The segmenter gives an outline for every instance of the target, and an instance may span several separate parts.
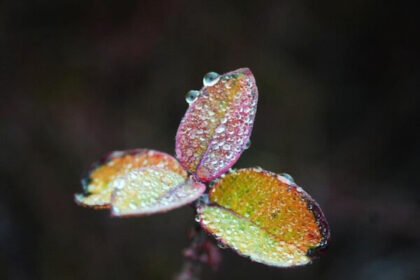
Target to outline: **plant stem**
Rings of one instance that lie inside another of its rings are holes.
[[[221,256],[219,251],[217,247],[209,241],[206,234],[198,224],[197,226],[191,229],[190,234],[191,242],[188,248],[185,249],[183,253],[184,257],[184,263],[182,269],[174,278],[174,280],[198,280],[202,269],[202,265],[206,264],[215,270],[219,265],[221,260]]]

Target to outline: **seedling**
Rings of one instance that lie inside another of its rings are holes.
[[[221,75],[211,72],[203,77],[203,89],[189,91],[186,96],[189,107],[178,128],[175,147],[176,158],[163,152],[144,149],[112,152],[91,166],[82,180],[84,193],[75,195],[75,202],[80,205],[95,208],[110,208],[112,216],[121,217],[149,215],[164,212],[189,204],[196,209],[198,222],[202,229],[216,238],[221,247],[229,247],[239,254],[256,262],[277,267],[288,267],[305,265],[311,262],[327,245],[330,235],[328,224],[318,204],[286,174],[279,175],[259,168],[231,169],[242,153],[250,145],[249,141],[257,108],[258,92],[254,77],[249,69],[243,68]],[[194,242],[184,255],[196,261],[202,261],[211,264],[217,263],[218,255],[205,239],[195,237]]]

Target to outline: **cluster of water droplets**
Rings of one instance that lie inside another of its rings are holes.
[[[153,206],[152,210],[154,209],[162,211],[164,209],[170,209],[181,206],[194,201],[205,191],[205,186],[201,183],[196,183],[192,181],[188,181],[182,184],[170,191],[161,196],[154,206]]]
[[[203,78],[203,85],[206,86],[212,86],[216,84],[219,80],[220,79],[220,75],[218,73],[212,72],[208,72]],[[189,90],[185,96],[185,99],[188,104],[192,104],[193,102],[197,100],[200,95],[200,91],[196,90]]]
[[[308,199],[304,190],[283,176],[258,168],[248,168],[238,170],[227,174],[225,178],[219,181],[216,187],[210,190],[213,202],[235,211],[242,216],[251,220],[258,226],[263,226],[266,231],[278,238],[282,238],[291,242],[303,248],[307,248],[315,246],[320,242],[320,235],[317,225],[316,227],[317,219],[309,208]]]
[[[215,129],[209,144],[208,149],[207,158],[203,161],[202,168],[210,173],[214,170],[219,170],[236,160],[242,151],[250,147],[249,137],[255,115],[256,99],[249,88],[244,87],[244,85],[239,85],[239,92],[233,93],[233,98],[223,117],[219,120],[219,124]],[[222,84],[227,92],[231,88],[233,82],[241,82],[241,80],[236,81],[232,81],[228,78],[222,77]]]
[[[211,137],[209,127],[214,126],[216,121],[210,104],[208,95],[203,95],[193,104],[192,110],[188,111],[185,118],[181,123],[181,130],[180,135],[181,137],[177,138],[177,145],[183,153],[181,154],[177,154],[181,162],[187,163],[188,168],[194,169],[200,160],[202,153],[204,153],[208,143],[208,139]],[[189,170],[194,171],[196,170]]]
[[[137,169],[131,171],[124,176],[116,180],[114,183],[115,190],[112,202],[113,212],[116,214],[121,214],[133,212],[149,211],[154,205],[162,203],[162,199],[168,191],[184,182],[185,178],[178,174],[170,170],[153,167]]]
[[[214,178],[235,162],[244,149],[249,147],[249,139],[256,110],[257,100],[256,88],[249,76],[243,73],[229,74],[221,76],[213,72],[204,75],[203,82],[205,87],[202,92],[192,91],[187,95],[187,100],[190,104],[190,107],[181,123],[177,136],[177,155],[181,163],[191,172],[196,172],[199,178]]]
[[[171,156],[164,153],[152,150],[138,149],[139,150],[120,151],[116,151],[110,154],[106,160],[102,164],[95,167],[84,180],[90,183],[86,187],[86,195],[76,195],[76,201],[82,204],[101,207],[110,205],[111,200],[111,196],[114,189],[114,185],[119,182],[118,178],[123,177],[130,171],[143,167],[152,166],[162,168],[169,169],[185,177],[186,173],[176,159]]]
[[[90,183],[85,187],[86,195],[76,195],[76,200],[83,204],[94,206],[101,206],[110,204],[111,197],[114,187],[114,182],[118,177],[123,176],[132,169],[148,163],[144,159],[147,155],[142,151],[137,154],[129,154],[124,151],[113,151],[101,165],[97,165],[94,169],[89,172],[88,177],[83,179],[84,180]]]
[[[216,206],[206,206],[200,210],[200,220],[203,226],[211,232],[219,241],[222,246],[225,244],[244,255],[248,256],[255,261],[271,265],[285,267],[293,265],[300,265],[308,263],[310,260],[303,251],[299,249],[295,246],[282,241],[278,241],[265,231],[248,220]]]

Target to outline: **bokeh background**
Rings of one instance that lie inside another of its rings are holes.
[[[221,73],[247,66],[253,71],[259,88],[260,100],[250,149],[243,154],[236,167],[260,166],[271,171],[290,173],[321,205],[331,226],[332,238],[328,251],[313,264],[302,268],[281,270],[253,263],[229,250],[222,250],[223,263],[217,272],[204,268],[203,279],[420,279],[420,198],[418,173],[419,143],[419,80],[418,9],[403,0],[390,5],[379,1],[159,1],[42,1],[2,0],[0,4],[0,187],[0,279],[170,279],[182,266],[181,251],[190,243],[186,235],[194,222],[194,211],[188,207],[150,217],[121,219],[110,218],[107,211],[95,211],[75,206],[72,194],[81,190],[79,177],[89,164],[110,150],[146,147],[173,153],[176,128],[187,107],[184,96],[189,89],[200,89],[203,75],[211,70]]]

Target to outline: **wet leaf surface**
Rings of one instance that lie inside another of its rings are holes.
[[[207,74],[204,78],[204,86],[197,96],[196,92],[187,94],[187,100],[190,105],[178,129],[176,139],[176,155],[180,162],[187,170],[196,175],[199,180],[206,182],[218,177],[233,165],[246,147],[251,133],[257,106],[258,93],[254,77],[250,70],[245,67],[219,76],[212,72]]]
[[[250,168],[234,171],[217,181],[210,192],[210,205],[200,205],[198,211],[201,225],[221,242],[234,249],[242,255],[250,257],[252,260],[274,266],[285,267],[303,265],[310,262],[317,252],[325,248],[330,235],[328,225],[324,216],[317,203],[301,188],[287,178],[270,172],[259,169]]]
[[[152,167],[146,167],[131,171],[124,177],[119,178],[115,182],[115,189],[112,195],[111,202],[112,205],[111,212],[113,216],[131,216],[148,215],[160,212],[164,212],[187,204],[197,199],[205,190],[205,185],[199,182],[195,182],[191,179],[186,179],[177,173],[167,169]]]
[[[187,177],[187,173],[175,158],[165,153],[152,150],[142,149],[136,149],[132,150],[111,152],[102,159],[91,166],[82,178],[82,182],[84,193],[75,195],[75,200],[79,205],[96,208],[110,208],[111,195],[115,186],[115,180],[120,177],[137,168],[153,166],[170,170],[174,172],[185,179]]]

